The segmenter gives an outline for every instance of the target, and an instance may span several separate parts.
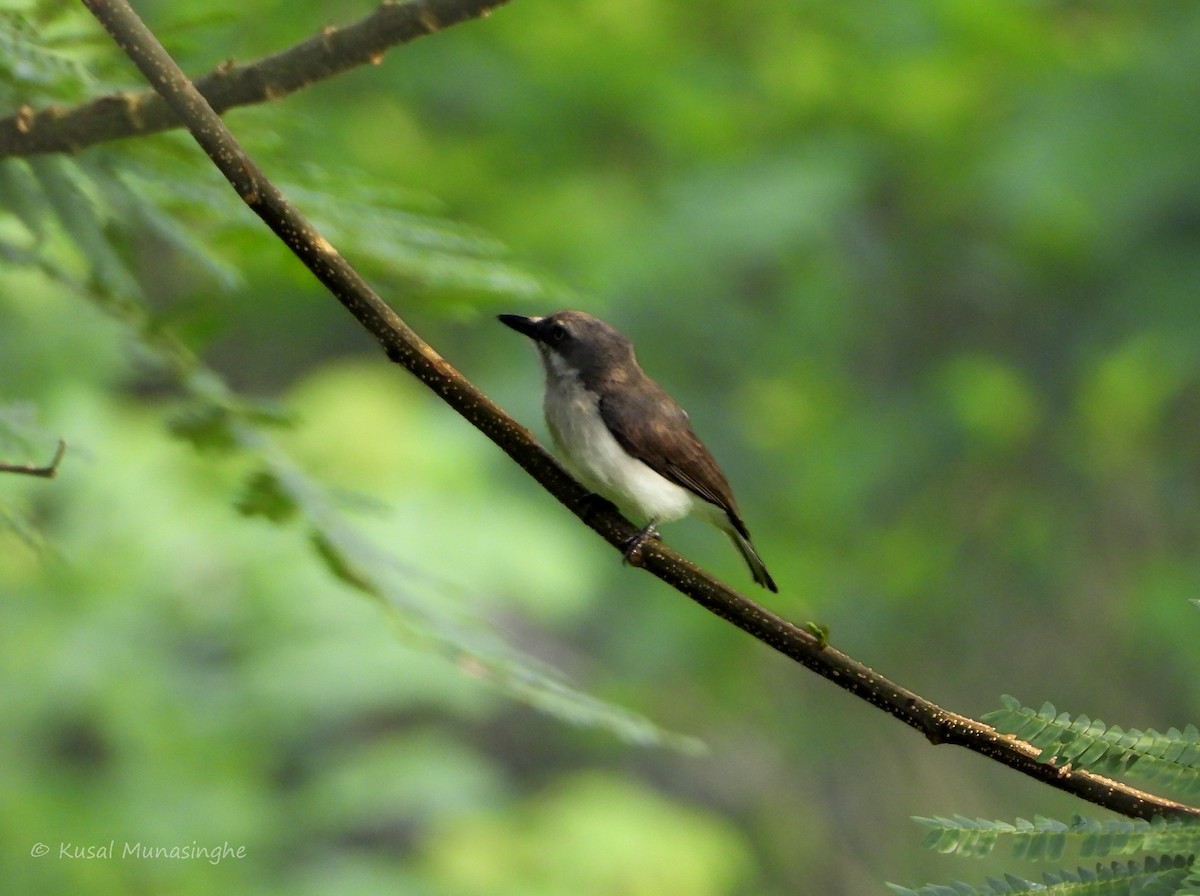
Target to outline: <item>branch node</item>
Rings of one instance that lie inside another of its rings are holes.
[[[142,131],[145,127],[145,121],[142,111],[143,103],[150,97],[146,95],[133,92],[122,92],[119,96],[126,112],[127,118],[133,125],[136,131]]]

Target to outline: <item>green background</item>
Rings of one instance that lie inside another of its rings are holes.
[[[692,520],[665,527],[666,541],[787,618],[827,624],[838,647],[933,701],[977,717],[1007,694],[1131,727],[1164,729],[1197,720],[1200,617],[1200,5],[1188,3],[514,1],[491,15],[394,50],[379,63],[226,119],[269,172],[304,172],[324,225],[346,181],[489,233],[508,248],[502,259],[527,279],[425,278],[389,255],[386,235],[333,220],[341,246],[402,316],[490,396],[540,434],[541,373],[529,345],[493,320],[500,313],[583,307],[628,332],[641,362],[686,408],[731,480],[780,595],[758,591],[721,535]],[[0,265],[0,401],[26,403],[36,436],[2,442],[6,461],[44,461],[60,434],[71,445],[58,479],[0,476],[0,878],[11,893],[822,894],[883,892],[883,881],[978,880],[1010,865],[1005,856],[969,865],[922,851],[912,815],[1067,817],[1090,807],[954,747],[937,747],[631,569],[478,434],[379,351],[178,135],[104,146],[79,159],[172,157],[175,211],[194,237],[241,276],[232,286],[161,246],[131,242],[123,251],[155,318],[171,324],[239,393],[278,400],[294,415],[273,438],[297,467],[342,497],[345,515],[393,558],[410,607],[378,605],[334,578],[309,545],[302,525],[241,516],[232,507],[253,464],[239,453],[199,452],[167,431],[176,391],[126,331],[77,291],[13,263]],[[190,0],[138,4],[189,73],[253,59],[370,10],[369,4],[258,3],[228,14]],[[704,742],[706,753],[633,745],[601,727],[575,726],[492,687],[469,653],[435,635],[495,631],[583,691]],[[245,847],[245,858],[205,861],[119,858],[124,843]],[[140,83],[84,16],[90,62],[129,88]],[[116,845],[117,858],[70,859],[59,848]]]

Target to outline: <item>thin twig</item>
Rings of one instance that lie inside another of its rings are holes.
[[[339,28],[327,27],[310,39],[248,64],[223,63],[214,70],[196,79],[196,86],[217,113],[240,106],[276,100],[354,67],[379,63],[388,50],[469,19],[483,17],[506,0],[386,0],[371,13],[354,24]],[[41,109],[25,106],[0,121],[0,159],[51,153],[75,152],[100,142],[160,132],[180,126],[180,120],[155,90],[142,90],[102,96],[76,107],[51,106]]]
[[[0,463],[0,473],[12,473],[21,474],[44,478],[53,478],[56,474],[60,463],[65,453],[66,447],[66,441],[60,438],[55,454],[49,464],[42,466],[35,466],[31,464],[16,464]]]
[[[286,199],[242,149],[220,119],[124,0],[83,0],[185,124],[239,194],[381,344],[389,358],[400,363],[501,448],[562,503],[618,550],[638,529],[610,508],[583,500],[587,494],[536,441],[528,430],[513,420],[410,329]],[[766,644],[923,733],[932,743],[956,743],[1062,790],[1127,816],[1145,818],[1159,816],[1200,818],[1200,809],[1154,796],[1094,774],[1038,762],[1039,750],[967,717],[955,714],[896,684],[825,643],[824,638],[805,627],[796,626],[736,592],[659,542],[650,542],[644,550],[643,567],[704,607]]]

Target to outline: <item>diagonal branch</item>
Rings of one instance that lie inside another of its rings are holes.
[[[389,358],[401,364],[516,461],[548,491],[617,549],[638,530],[614,510],[583,500],[587,494],[534,439],[530,432],[511,418],[410,329],[288,201],[241,148],[234,137],[124,0],[83,0],[162,96],[241,196],[371,334],[379,340]],[[949,711],[900,686],[830,646],[810,629],[796,626],[736,592],[657,541],[645,546],[643,567],[697,603],[775,649],[924,734],[932,742],[962,745],[1038,780],[1129,817],[1200,817],[1200,809],[1154,796],[1098,775],[1037,761],[1040,751],[975,720]]]
[[[371,14],[344,28],[327,27],[311,39],[249,64],[224,63],[194,83],[217,114],[238,106],[274,100],[357,66],[379,63],[388,49],[470,19],[483,17],[508,0],[385,0]],[[0,158],[77,151],[92,145],[124,137],[145,135],[178,127],[181,121],[156,91],[145,90],[106,95],[72,108],[52,106],[39,110],[27,105],[0,121]]]

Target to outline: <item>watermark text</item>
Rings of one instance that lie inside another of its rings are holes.
[[[60,841],[56,847],[39,841],[31,846],[30,855],[35,858],[52,856],[60,860],[164,860],[202,861],[216,866],[225,860],[246,858],[246,849],[245,845],[233,846],[227,841],[217,844],[202,844],[196,840],[180,844],[157,844],[140,841],[118,841],[114,839],[103,843],[85,843],[70,841]]]

